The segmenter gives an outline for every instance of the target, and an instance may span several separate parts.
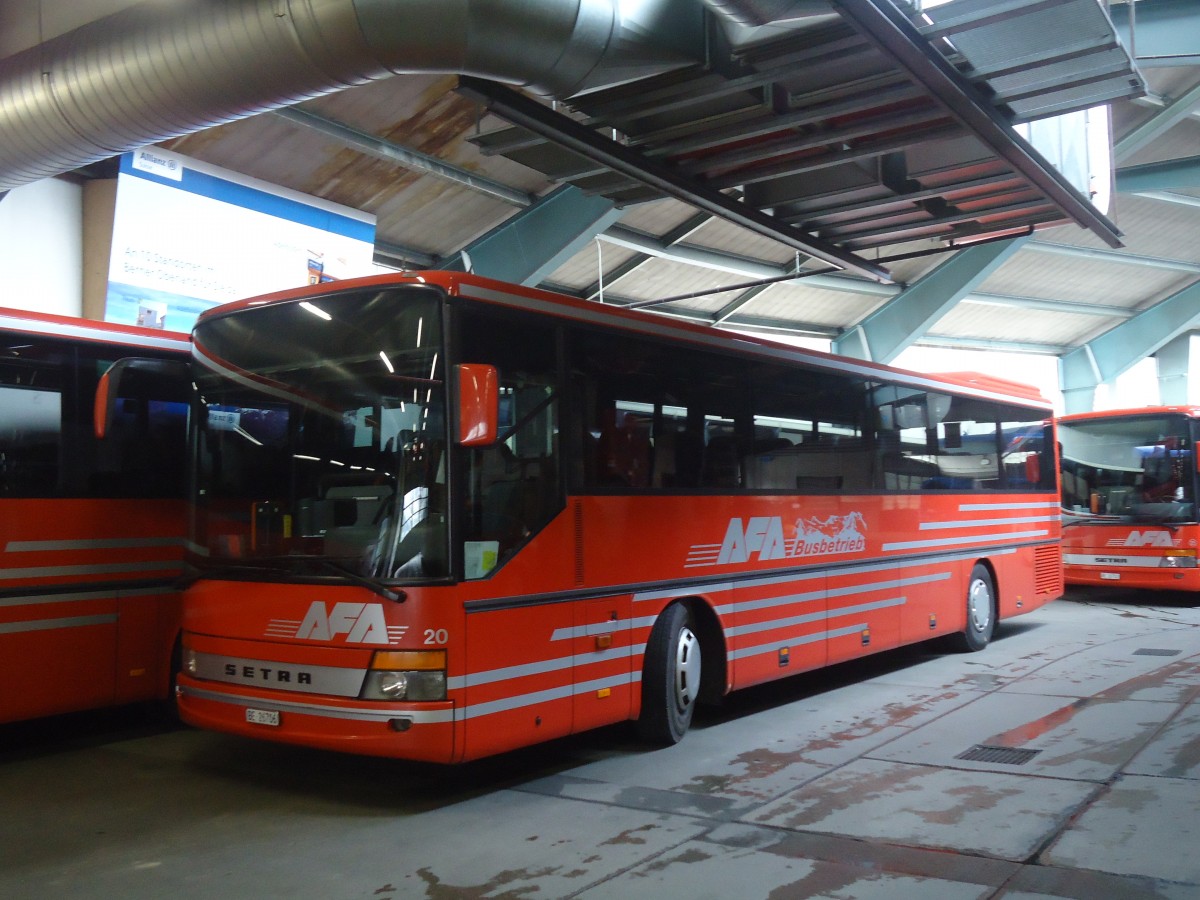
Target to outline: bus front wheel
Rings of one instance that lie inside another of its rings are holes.
[[[692,616],[685,605],[677,603],[668,607],[658,618],[648,639],[643,670],[641,712],[637,723],[639,735],[645,741],[661,745],[672,745],[682,739],[691,722],[701,682],[701,645],[692,627]]]
[[[985,565],[977,562],[972,569],[968,583],[966,598],[966,617],[965,630],[956,636],[957,649],[966,652],[974,652],[984,649],[989,643],[994,632],[996,613],[996,602],[994,586],[990,571]]]

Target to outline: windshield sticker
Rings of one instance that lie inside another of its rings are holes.
[[[730,518],[723,541],[719,544],[696,544],[691,547],[685,567],[737,564],[756,560],[761,562],[795,558],[864,552],[866,548],[866,522],[861,512],[853,511],[845,515],[832,515],[823,519],[814,516],[797,520],[788,534],[781,517],[751,517],[745,520],[740,517]]]

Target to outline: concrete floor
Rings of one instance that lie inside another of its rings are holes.
[[[0,728],[0,898],[435,898],[820,898],[956,900],[960,898],[1200,898],[1200,606],[1194,597],[1074,591],[1066,599],[1004,626],[983,654],[939,656],[919,647],[735,695],[722,710],[703,713],[680,746],[649,752],[637,746],[626,727],[613,728],[462,768],[439,768],[300,750],[148,723],[130,711]],[[994,748],[992,761],[962,758],[978,745]]]

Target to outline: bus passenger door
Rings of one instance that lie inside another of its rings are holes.
[[[571,603],[521,606],[469,613],[466,618],[465,657],[468,668],[461,714],[465,721],[462,759],[474,759],[564,736],[572,731],[572,670],[571,639],[574,633]]]
[[[172,674],[166,670],[172,663],[171,649],[174,637],[178,633],[180,599],[178,593],[164,589],[159,591],[123,593],[118,600],[120,626],[116,645],[114,703],[119,704],[162,698]]]
[[[574,731],[578,732],[627,719],[630,715],[635,684],[631,680],[630,601],[627,595],[577,604],[577,618],[574,642]]]

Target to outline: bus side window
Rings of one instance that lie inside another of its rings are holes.
[[[743,468],[754,445],[753,427],[745,402],[745,371],[741,362],[714,354],[686,351],[629,338],[579,332],[572,338],[573,393],[576,398],[583,462],[572,473],[574,484],[584,489],[647,490],[683,490],[704,487],[739,490],[744,487]]]
[[[94,457],[77,462],[81,489],[91,496],[148,498],[153,497],[183,497],[186,483],[186,440],[189,406],[190,379],[184,366],[146,358],[127,359],[116,365],[129,364],[110,385],[115,395],[105,437],[97,441],[90,434],[85,438],[89,446],[94,446]],[[92,359],[87,361],[86,369],[94,372],[97,379],[112,366],[112,360]],[[96,382],[88,382],[89,394]]]
[[[631,404],[618,402],[601,410],[601,423],[596,447],[597,457],[597,476],[600,484],[628,487],[645,487],[649,485],[651,466],[651,424],[644,415],[640,416],[628,408]]]
[[[58,493],[62,397],[58,392],[0,385],[0,495],[13,497],[52,496]]]
[[[35,346],[22,351],[22,359],[0,360],[0,496],[21,497],[57,496],[61,493],[61,452],[64,402],[60,386],[62,360],[59,353],[47,347]]]

